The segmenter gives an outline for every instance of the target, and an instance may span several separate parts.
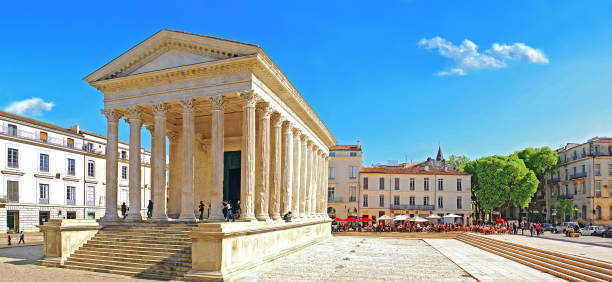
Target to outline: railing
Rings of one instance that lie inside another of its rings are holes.
[[[587,176],[587,173],[585,172],[580,172],[576,173],[572,175],[570,175],[570,180],[576,179],[583,178]]]
[[[558,195],[560,196],[557,198],[562,199],[573,199],[574,195],[570,194],[566,194],[562,195]]]
[[[75,200],[73,199],[67,199],[66,202],[67,205],[75,205]]]
[[[105,154],[102,150],[89,149],[87,145],[80,144],[75,142],[76,140],[71,143],[69,143],[67,139],[47,137],[46,139],[41,139],[39,134],[38,136],[35,132],[27,131],[19,129],[15,130],[10,128],[6,126],[0,126],[0,135],[10,136],[12,137],[41,143],[54,145],[66,148],[74,149],[97,154]]]
[[[352,196],[354,197],[349,197],[349,202],[356,202],[356,197]]]
[[[331,198],[332,197],[328,198],[328,203],[331,203],[344,202],[343,199],[343,197],[335,197]]]
[[[560,182],[560,177],[555,177],[557,178],[550,178],[548,181],[549,184],[557,183]]]
[[[601,197],[602,195],[601,191],[595,193],[595,197]]]
[[[434,210],[436,206],[432,205],[393,205],[393,209],[400,210]]]
[[[49,203],[49,199],[47,198],[40,198],[39,201],[40,204],[47,204]]]

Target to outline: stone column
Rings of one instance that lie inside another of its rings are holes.
[[[323,187],[325,192],[322,198],[323,205],[322,210],[323,208],[324,217],[325,219],[329,219],[329,217],[327,213],[328,201],[327,193],[328,185],[328,180],[329,174],[328,176],[329,170],[329,156],[326,155],[324,159],[324,168],[323,168],[325,173],[323,183]]]
[[[280,210],[281,196],[281,170],[282,132],[282,120],[279,112],[274,112],[271,117],[271,124],[272,126],[270,148],[270,175],[269,208],[269,215],[274,220],[281,220]]]
[[[255,131],[256,127],[255,120],[255,106],[257,98],[253,90],[251,90],[240,93],[240,95],[243,101],[243,117],[242,140],[241,165],[241,196],[242,208],[241,220],[248,221],[254,221],[256,220],[254,212],[255,196],[255,144],[256,140]]]
[[[285,126],[283,128],[283,138],[282,161],[282,176],[281,211],[281,216],[285,215],[287,212],[292,211],[292,191],[294,186],[293,181],[293,163],[294,149],[293,145],[294,141],[293,134],[293,129],[289,121],[284,121]]]
[[[256,128],[256,137],[257,141],[256,146],[256,183],[255,206],[255,214],[258,221],[265,221],[269,220],[269,192],[270,170],[270,116],[271,112],[267,101],[257,104],[256,110],[258,125]]]
[[[224,106],[226,102],[226,98],[223,96],[217,96],[215,97],[209,97],[212,108],[211,150],[211,194],[211,207],[209,219],[216,221],[223,221],[224,217],[222,212],[223,198],[224,165]]]
[[[107,119],[107,133],[106,156],[106,179],[105,210],[105,214],[101,219],[101,223],[105,224],[108,223],[117,222],[119,219],[117,211],[118,163],[118,121],[121,117],[121,115],[117,110],[105,109],[100,112],[105,115]]]
[[[196,221],[195,220],[193,196],[194,176],[194,165],[193,161],[194,151],[193,149],[194,145],[194,133],[195,129],[193,113],[194,107],[192,98],[187,98],[179,101],[183,107],[183,123],[182,128],[183,154],[182,158],[184,163],[183,168],[183,184],[181,196],[181,212],[179,217],[179,221],[190,222]]]
[[[299,196],[300,201],[299,210],[300,218],[306,218],[306,206],[307,182],[308,176],[307,178],[308,168],[307,169],[308,161],[308,147],[306,135],[302,133],[301,138],[301,154],[300,163],[301,161],[300,170],[300,198]]]
[[[152,219],[159,221],[167,221],[168,219],[166,209],[167,205],[166,178],[166,114],[168,110],[168,105],[164,103],[159,103],[152,106],[154,114],[155,128],[153,138],[154,142],[156,145],[152,153],[155,158],[151,161],[152,174],[154,181],[152,184],[153,202],[153,210]]]
[[[169,162],[168,160],[169,168],[169,185],[167,189],[168,199],[167,209],[167,213],[168,217],[174,218],[178,218],[180,213],[181,199],[181,186],[180,182],[182,171],[180,168],[180,155],[178,151],[179,137],[177,132],[173,131],[167,131],[168,140],[169,146]]]
[[[306,149],[307,147],[306,154],[306,185],[303,193],[305,202],[304,212],[304,216],[310,218],[312,214],[312,207],[311,203],[312,199],[312,185],[314,184],[313,179],[313,144],[311,140],[306,141]]]
[[[145,125],[145,128],[149,131],[152,138],[151,139],[151,153],[150,158],[149,160],[151,169],[149,174],[150,180],[151,199],[152,201],[154,197],[154,193],[153,189],[155,181],[155,176],[154,172],[153,165],[155,162],[156,155],[154,153],[156,150],[157,141],[155,138],[155,126],[153,125]],[[143,181],[143,187],[144,185],[144,181]],[[141,173],[143,173],[142,170]]]
[[[325,154],[322,150],[321,153],[319,157],[320,159],[320,168],[321,172],[319,178],[320,180],[318,188],[319,191],[317,201],[318,213],[320,217],[324,218],[326,211],[326,207],[323,206],[323,199],[327,197],[327,191],[325,176],[326,178],[325,161]]]
[[[128,110],[128,121],[130,128],[129,157],[129,209],[126,220],[131,221],[142,221],[141,210],[141,186],[140,188],[141,178],[140,169],[141,161],[140,163],[141,154],[140,150],[142,121],[142,112],[140,108],[136,107],[130,107]]]
[[[294,143],[293,160],[293,178],[292,201],[292,211],[294,219],[298,219],[300,214],[300,200],[301,178],[301,161],[302,155],[301,136],[300,138],[301,133],[299,129],[295,128],[293,130]]]
[[[310,213],[312,217],[318,217],[317,202],[318,186],[320,182],[319,177],[320,168],[319,167],[320,163],[319,158],[319,150],[315,145],[313,148],[313,172],[312,176],[313,182],[311,190],[311,199],[310,203],[311,207],[311,213]]]

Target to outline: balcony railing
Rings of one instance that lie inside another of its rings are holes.
[[[587,176],[586,172],[578,172],[578,173],[571,175],[570,176],[570,180],[572,180],[586,177]]]
[[[393,205],[393,209],[400,210],[434,210],[435,208],[435,206],[431,205]]]
[[[75,200],[73,199],[67,199],[66,202],[67,205],[75,205]]]
[[[356,197],[349,197],[349,202],[356,202]]]
[[[560,177],[555,177],[557,178],[550,178],[548,181],[549,184],[557,183],[560,182]]]
[[[328,203],[331,203],[344,202],[343,199],[343,197],[329,197],[328,199]]]
[[[557,198],[562,199],[573,199],[574,195],[572,194],[566,194],[562,195],[558,195],[560,196]]]
[[[0,135],[9,136],[25,140],[41,143],[54,145],[66,148],[74,149],[97,154],[103,155],[105,151],[99,150],[91,149],[86,145],[74,142],[69,143],[67,139],[47,137],[46,139],[41,139],[39,135],[32,131],[27,131],[19,129],[15,130],[10,128],[6,126],[0,126]]]
[[[49,199],[47,198],[40,198],[39,201],[40,204],[47,204],[49,203]]]

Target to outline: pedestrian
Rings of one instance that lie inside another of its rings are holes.
[[[20,239],[18,243],[19,244],[23,242],[24,246],[25,245],[24,234],[22,230],[20,233]]]
[[[11,245],[11,237],[9,233],[8,238],[8,245]]]
[[[127,211],[127,207],[125,202],[123,202],[121,206],[121,211],[123,219],[127,218],[126,217]]]
[[[150,218],[152,217],[153,205],[152,199],[151,201],[150,199],[147,207],[147,217]]]
[[[240,201],[241,200],[237,200],[234,205],[233,210],[233,217],[236,219],[240,219],[241,212]]]
[[[232,219],[230,220],[235,221],[233,214],[232,206],[226,200],[225,208],[227,209],[226,220],[226,221],[230,221],[228,220]]]
[[[200,213],[199,218],[201,220],[203,220],[204,206],[204,205],[203,201],[200,201],[199,208]]]
[[[288,223],[291,222],[292,217],[292,213],[293,212],[289,211],[283,216],[283,220]]]

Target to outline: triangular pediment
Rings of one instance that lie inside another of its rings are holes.
[[[250,44],[206,36],[175,31],[166,30],[162,30],[134,47],[85,78],[83,79],[91,83],[97,81],[167,69],[207,62],[254,54],[261,50],[257,46]]]

